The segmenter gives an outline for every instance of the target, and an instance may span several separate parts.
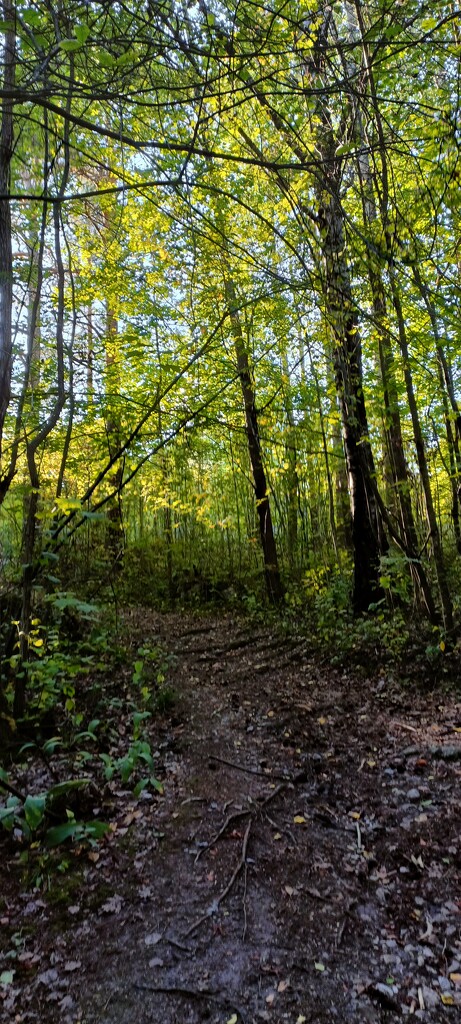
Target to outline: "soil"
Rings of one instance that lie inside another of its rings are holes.
[[[168,666],[168,681],[176,693],[174,705],[148,723],[163,795],[146,789],[137,799],[129,788],[113,780],[100,795],[99,813],[113,824],[98,849],[83,845],[69,849],[54,874],[26,890],[17,857],[11,862],[11,838],[0,846],[0,1021],[80,1024],[312,1024],[414,1020],[438,1024],[458,1020],[461,1006],[461,938],[459,792],[461,764],[461,706],[453,692],[422,693],[404,687],[384,670],[369,675],[333,669],[310,656],[305,641],[281,638],[272,628],[229,616],[214,617],[133,612],[125,616],[125,629],[133,644],[159,642],[174,658]],[[127,728],[122,716],[118,725],[122,742]]]

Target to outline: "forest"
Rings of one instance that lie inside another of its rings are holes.
[[[244,939],[250,914],[248,847],[273,799],[265,791],[225,816],[235,797],[235,771],[266,776],[293,804],[290,828],[276,830],[287,844],[306,819],[292,791],[328,774],[356,742],[361,772],[373,773],[389,751],[388,773],[406,772],[409,805],[423,817],[433,798],[420,777],[432,763],[440,802],[453,793],[458,766],[461,575],[461,346],[460,341],[461,11],[452,0],[20,0],[2,0],[0,33],[0,844],[16,879],[0,907],[5,928],[22,893],[55,886],[59,872],[76,878],[107,860],[120,806],[137,829],[138,859],[145,811],[162,815],[179,794],[198,802],[202,792],[183,790],[168,759],[182,742],[205,756],[205,798],[212,801],[212,771],[221,773],[223,823],[195,851],[206,860],[236,818],[242,819],[240,859],[196,929],[243,883]],[[438,966],[446,986],[424,979],[404,996],[395,980],[357,982],[368,1012],[337,1003],[343,1020],[386,1021],[403,1012],[435,1023],[461,1004],[461,947]],[[37,1020],[127,1022],[135,1004],[80,1017],[62,992],[34,1018],[30,1007],[52,978],[21,999],[13,980],[37,953],[12,941],[8,928],[0,964],[0,1019]],[[285,1006],[274,1016],[269,997],[257,1013],[250,999],[227,1000],[213,989],[207,1013],[218,1021],[331,1021],[333,1003]],[[261,699],[291,762],[282,764],[275,734],[263,752],[252,709],[239,741],[226,731],[209,677],[224,672],[232,714]],[[201,994],[172,975],[150,992],[163,1001],[159,1021],[202,1021]],[[426,843],[455,848],[437,900],[447,907],[460,847],[431,821]],[[357,878],[368,850],[354,795],[345,812],[356,837]],[[352,901],[334,922],[336,955],[347,937]],[[424,873],[418,843],[404,857],[411,884]],[[314,956],[314,991],[328,967],[326,952]],[[380,721],[384,696],[398,733]],[[426,944],[433,945],[434,912],[428,908]],[[302,678],[307,671],[314,690],[306,704]],[[207,709],[218,717],[206,742]],[[168,871],[179,870],[170,848]]]

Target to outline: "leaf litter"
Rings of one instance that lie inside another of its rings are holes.
[[[321,665],[307,653],[290,664],[286,638],[229,616],[204,619],[140,612],[127,614],[125,624],[135,643],[147,635],[158,637],[177,658],[170,676],[178,700],[170,713],[150,722],[152,748],[159,752],[163,792],[138,794],[112,786],[99,811],[111,820],[111,829],[96,850],[69,847],[63,874],[25,892],[20,869],[6,842],[0,865],[0,1020],[22,1024],[119,1024],[157,1022],[164,1024],[225,1024],[363,1022],[374,1024],[404,1020],[442,1024],[457,1019],[461,1005],[461,941],[459,793],[461,762],[460,705],[452,695],[411,691],[380,675],[375,679]]]

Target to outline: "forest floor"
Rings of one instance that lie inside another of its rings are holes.
[[[0,847],[0,976],[11,975],[10,983],[0,986],[0,1021],[47,1024],[260,1024],[382,1023],[406,1019],[440,1024],[457,1020],[461,1009],[460,794],[461,752],[461,706],[453,692],[419,693],[378,670],[368,676],[320,665],[303,642],[281,638],[273,629],[230,616],[204,616],[127,612],[124,627],[133,644],[157,642],[172,656],[167,677],[176,694],[174,707],[148,724],[163,794],[144,791],[138,798],[114,779],[100,796],[100,814],[111,822],[111,830],[97,849],[77,848],[42,887],[25,889],[20,870],[3,841]],[[120,711],[118,729],[122,741],[128,727]]]

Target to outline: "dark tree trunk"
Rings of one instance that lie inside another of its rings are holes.
[[[276,604],[283,600],[284,592],[279,570],[277,550],[273,528],[267,482],[262,457],[255,394],[249,363],[247,350],[238,311],[238,305],[234,282],[229,278],[225,278],[225,292],[230,316],[236,356],[237,366],[243,397],[250,462],[251,463],[261,542],[263,554],[267,592],[270,602]]]
[[[0,201],[0,457],[1,459],[3,429],[11,395],[12,349],[12,313],[13,291],[11,219],[10,201],[6,199]],[[10,169],[13,147],[13,101],[11,97],[15,79],[16,45],[15,31],[12,29],[5,32],[3,46],[3,63],[4,67],[3,86],[6,94],[1,106],[0,147],[0,194],[7,195],[10,187]],[[3,18],[9,24],[14,23],[14,9],[9,0],[3,0]]]
[[[319,224],[323,247],[324,265],[324,286],[327,314],[334,341],[333,356],[336,386],[340,403],[351,509],[354,562],[354,579],[353,602],[356,613],[362,613],[384,596],[380,583],[380,557],[388,548],[374,491],[376,476],[372,452],[368,437],[368,426],[363,386],[361,356],[361,342],[353,300],[349,270],[345,257],[344,220],[340,197],[340,163],[335,155],[335,138],[325,109],[322,179],[319,183],[318,194],[324,198],[319,210]]]

